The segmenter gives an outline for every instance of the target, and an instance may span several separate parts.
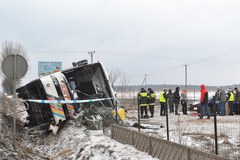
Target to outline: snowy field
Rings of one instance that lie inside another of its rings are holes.
[[[76,126],[75,121],[69,121],[55,136],[51,133],[47,133],[34,129],[34,128],[30,130],[26,128],[18,129],[17,147],[16,151],[13,149],[11,144],[12,142],[11,128],[8,128],[8,131],[4,130],[6,128],[2,126],[0,134],[1,136],[0,142],[4,142],[6,144],[0,143],[0,155],[1,159],[42,159],[47,159],[60,160],[64,159],[79,160],[114,160],[118,159],[121,160],[154,159],[146,153],[139,151],[132,146],[119,143],[116,141],[111,139],[110,136],[109,130],[104,134],[102,130],[89,130],[82,126]],[[1,125],[5,125],[5,119],[0,115],[1,121]],[[8,141],[5,141],[1,138],[8,139]]]
[[[20,120],[18,123],[16,150],[13,149],[12,144],[12,128],[11,124],[4,114],[0,114],[0,157],[7,159],[55,159],[60,160],[64,159],[75,160],[135,160],[140,159],[147,160],[156,159],[143,152],[139,151],[132,146],[119,143],[117,141],[110,139],[110,128],[105,128],[105,130],[89,130],[84,126],[80,126],[77,120],[69,120],[60,131],[55,135],[51,132],[46,132],[40,131],[35,128],[30,129],[23,127],[23,122],[26,121],[26,113],[22,112],[19,116]],[[212,116],[210,120],[205,118],[200,121],[194,112],[188,112],[189,115],[184,115],[180,112],[179,117],[173,114],[169,114],[169,140],[178,143],[207,152],[214,153],[214,123]],[[217,117],[218,131],[219,155],[225,156],[232,159],[240,159],[239,155],[240,151],[240,127],[239,123],[240,119],[239,115],[219,117]],[[166,117],[159,115],[159,108],[156,106],[154,118],[145,119],[141,120],[141,124],[152,128],[154,129],[141,129],[141,131],[156,137],[167,139],[166,124]],[[130,114],[135,117],[137,117],[137,110],[129,110]],[[136,128],[132,128],[130,129],[139,130]],[[163,125],[163,129],[159,127]]]
[[[168,121],[169,125],[169,139],[170,141],[185,145],[199,150],[215,154],[214,127],[214,117],[210,117],[212,118],[207,120],[205,116],[204,119],[198,119],[196,112],[192,112],[188,111],[188,115],[183,115],[181,111],[179,116],[172,113],[168,115],[169,117]],[[217,124],[218,146],[218,151],[219,155],[229,158],[234,159],[240,159],[240,115],[228,116],[217,116]],[[167,140],[166,116],[160,116],[159,110],[156,106],[155,110],[155,114],[154,118],[145,119],[141,120],[141,125],[153,128],[159,128],[159,126],[164,126],[164,128],[156,129],[141,129],[142,132],[145,132],[155,137],[159,137]],[[137,116],[137,110],[130,110],[131,115]]]

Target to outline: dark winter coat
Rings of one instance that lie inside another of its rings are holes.
[[[140,106],[148,106],[148,93],[144,90],[138,93],[138,101]],[[142,96],[142,94],[144,95],[146,96]]]
[[[173,101],[174,103],[179,104],[180,103],[180,99],[181,97],[180,96],[179,89],[176,89],[173,95]]]
[[[167,95],[168,102],[173,102],[174,96],[174,94],[169,92]]]
[[[148,103],[149,105],[153,105],[155,103],[156,99],[156,93],[155,95],[154,91],[150,90],[148,96]]]
[[[235,99],[236,102],[240,102],[240,94],[239,90],[236,90]]]
[[[221,102],[225,102],[226,100],[226,92],[222,89],[220,89],[216,92],[215,97],[216,95],[216,100],[220,101]]]

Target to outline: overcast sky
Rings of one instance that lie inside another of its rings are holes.
[[[184,65],[188,65],[188,84],[199,85],[203,83],[207,85],[223,85],[240,84],[240,0],[117,0],[24,0],[1,0],[0,5],[0,43],[4,43],[5,40],[21,43],[26,49],[29,56],[31,69],[27,74],[24,83],[28,83],[30,81],[37,78],[37,73],[38,61],[61,61],[64,69],[71,66],[72,62],[84,59],[90,60],[89,51],[95,51],[94,61],[102,61],[108,71],[118,69],[128,77],[130,84],[141,85],[144,79],[144,75],[147,74],[147,84],[185,84]]]

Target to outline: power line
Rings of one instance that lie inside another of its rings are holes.
[[[238,49],[240,48],[228,51],[218,54],[215,55],[207,58],[200,59],[196,61],[194,61],[190,63],[187,64],[190,65],[191,65],[203,62],[209,61],[213,59],[217,59],[231,55],[238,54],[240,54],[240,49]]]
[[[28,52],[37,53],[79,53],[83,54],[89,52],[86,50],[30,50],[32,49],[28,50]]]
[[[175,60],[182,58],[180,57],[174,57],[162,56],[150,54],[150,52],[144,52],[144,54],[140,54],[133,52],[116,52],[102,51],[98,51],[98,55],[101,54],[109,54],[113,56],[117,55],[122,56],[133,56],[150,57],[156,58],[171,59],[177,59]],[[83,54],[87,52],[88,52],[90,51],[82,50],[28,50],[29,52],[38,53],[65,53],[72,54],[70,53],[75,54]]]
[[[184,65],[173,67],[173,68],[165,70],[158,72],[152,73],[148,73],[149,76],[156,75],[157,75],[168,72],[182,68],[184,66],[185,68],[185,89],[187,89],[187,66],[195,64],[204,62],[209,61],[213,59],[216,59],[232,55],[239,54],[240,54],[240,48],[239,48],[237,49],[236,49],[228,51],[218,54],[217,54],[213,56],[209,56],[211,57],[201,59],[197,61],[192,62]],[[141,75],[142,77],[142,74]]]
[[[143,53],[145,54],[138,54],[139,52],[138,53],[130,52],[114,52],[102,51],[98,51],[98,53],[105,54],[109,54],[114,55],[112,54],[119,55],[134,56],[150,57],[158,58],[171,59],[179,59],[182,57],[174,57],[162,56],[151,54],[151,52],[144,53],[146,52]]]

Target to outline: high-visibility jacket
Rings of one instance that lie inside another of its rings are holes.
[[[234,101],[234,94],[231,92],[230,91],[230,96],[228,101]]]
[[[119,108],[117,111],[118,115],[124,123],[125,119],[126,121],[126,112],[124,108]],[[112,112],[115,117],[116,115],[116,113],[114,109]]]
[[[148,106],[148,93],[146,91],[142,91],[144,92],[141,92],[138,94],[139,106]]]
[[[154,92],[152,93],[150,93],[148,97],[148,105],[153,105],[154,106],[155,105],[156,95]]]
[[[166,103],[166,99],[164,95],[166,93],[162,91],[160,94],[160,102]]]

